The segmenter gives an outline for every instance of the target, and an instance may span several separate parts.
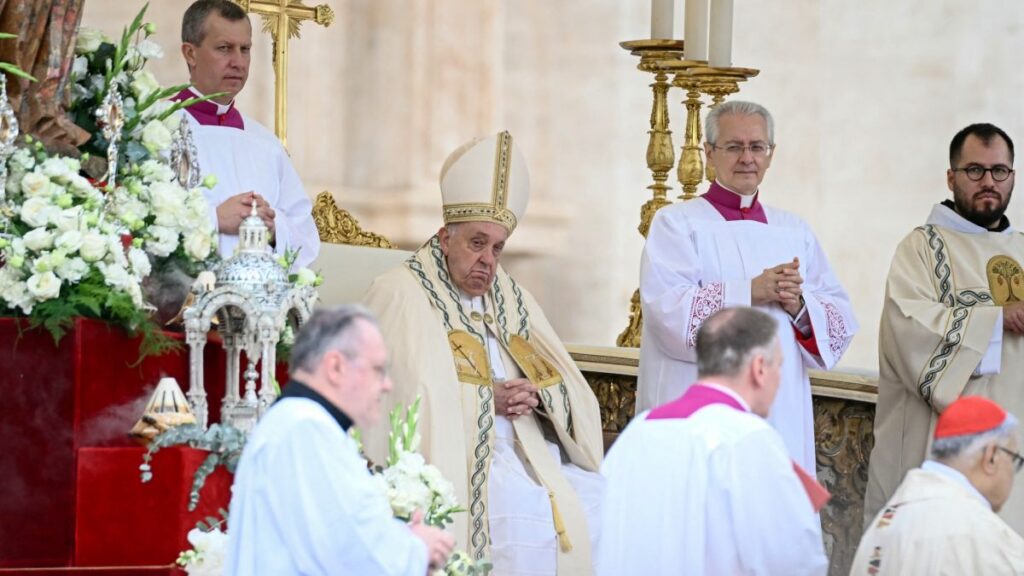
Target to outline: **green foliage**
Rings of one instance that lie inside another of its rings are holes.
[[[389,435],[389,449],[388,466],[392,466],[397,463],[402,453],[418,451],[419,438],[417,434],[418,418],[421,397],[417,396],[416,400],[406,410],[403,419],[401,407],[394,408],[389,415],[391,429]]]
[[[231,425],[213,424],[205,431],[197,425],[187,424],[170,429],[156,436],[150,444],[148,450],[143,456],[143,464],[139,466],[142,483],[151,481],[153,474],[151,463],[153,455],[163,448],[174,446],[185,446],[210,452],[195,473],[188,505],[188,511],[195,511],[200,499],[200,492],[208,476],[214,472],[218,466],[224,466],[229,472],[234,473],[246,441],[245,433]]]

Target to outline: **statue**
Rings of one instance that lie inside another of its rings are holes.
[[[18,38],[0,41],[0,60],[13,63],[36,78],[37,82],[16,78],[9,78],[8,95],[21,127],[21,131],[41,140],[50,152],[78,157],[77,148],[92,136],[77,125],[64,113],[70,102],[70,71],[75,55],[76,32],[81,18],[84,0],[0,0],[0,31],[16,34]]]

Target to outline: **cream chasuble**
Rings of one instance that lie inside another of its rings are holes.
[[[490,557],[492,540],[496,560],[529,561],[530,549],[510,550],[496,538],[502,534],[523,534],[525,523],[508,516],[527,516],[530,509],[545,511],[535,521],[539,531],[546,525],[557,531],[550,539],[557,542],[557,575],[591,575],[591,545],[586,516],[598,517],[596,506],[588,506],[574,490],[574,484],[588,502],[601,498],[593,477],[600,465],[603,445],[598,404],[594,395],[531,296],[499,267],[494,285],[476,310],[466,305],[451,280],[436,236],[401,266],[374,280],[365,302],[378,316],[393,362],[392,376],[395,388],[386,400],[387,408],[408,405],[418,394],[422,397],[420,426],[422,455],[454,483],[459,501],[469,512],[457,515],[453,528],[459,544],[477,558]],[[512,379],[522,372],[540,388],[540,405],[534,413],[511,421],[494,415],[493,377]],[[387,425],[379,426],[364,433],[365,449],[372,460],[382,463],[387,452]],[[523,472],[535,489],[532,494],[507,495],[490,493],[497,487],[523,486]],[[571,466],[564,466],[545,438],[545,429],[560,447]],[[546,508],[538,503],[536,490],[549,501]],[[495,575],[503,573],[496,562]],[[528,497],[517,505],[514,498]],[[495,351],[501,362],[492,360]]]
[[[991,506],[967,482],[966,478],[957,479],[955,470],[942,471],[939,464],[929,461],[920,469],[911,470],[883,510],[874,518],[860,542],[850,574],[856,576],[1024,575],[1024,539],[991,511]]]
[[[880,357],[879,393],[875,423],[875,446],[871,455],[865,507],[865,523],[871,520],[895,491],[909,469],[920,466],[927,454],[938,413],[962,395],[984,395],[1019,417],[1024,416],[1024,337],[1003,331],[1001,303],[1024,299],[1024,236],[1010,229],[1001,233],[989,232],[964,220],[951,209],[938,204],[929,216],[928,224],[916,229],[898,245],[889,273],[879,337]],[[1018,533],[1024,533],[1024,482],[1018,474],[1011,496],[999,515]]]

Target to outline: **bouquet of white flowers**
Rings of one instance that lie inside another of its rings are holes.
[[[6,179],[0,191],[0,315],[28,315],[31,327],[44,326],[58,341],[77,316],[103,319],[143,335],[142,355],[155,354],[175,346],[150,318],[142,287],[149,274],[172,260],[185,263],[197,271],[209,267],[215,233],[201,189],[186,190],[177,180],[169,161],[172,134],[182,121],[180,108],[191,102],[169,103],[165,98],[183,87],[162,89],[143,67],[148,59],[161,55],[160,48],[148,39],[154,28],[142,22],[144,7],[116,45],[92,29],[80,29],[72,75],[74,100],[68,115],[94,136],[80,149],[80,159],[52,154],[30,136],[6,160]],[[96,181],[106,175],[107,164],[102,160],[109,146],[97,124],[97,108],[111,90],[125,91],[122,137],[118,146],[116,185]],[[91,169],[98,159],[101,167]]]

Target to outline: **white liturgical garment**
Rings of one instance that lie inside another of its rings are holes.
[[[354,442],[323,404],[307,397],[283,397],[269,410],[247,442],[235,476],[228,529],[229,549],[225,574],[233,576],[340,575],[425,576],[428,564],[427,548],[404,523],[394,518],[385,494],[373,480]],[[293,387],[302,385],[292,382],[285,390],[286,396]]]
[[[197,148],[201,175],[215,175],[217,183],[212,190],[203,189],[211,210],[211,220],[217,230],[216,208],[229,198],[243,192],[253,191],[263,196],[275,211],[275,252],[282,255],[286,249],[299,250],[295,265],[299,267],[307,265],[315,259],[319,251],[319,236],[312,215],[312,203],[305,191],[287,153],[276,137],[259,123],[243,115],[244,128],[214,125],[201,125],[191,114],[186,114]],[[231,257],[238,245],[239,236],[219,233],[219,251],[223,258]]]
[[[810,325],[808,343],[801,344],[797,337],[799,328],[779,305],[759,306],[778,321],[780,342],[784,355],[781,384],[768,420],[782,437],[792,457],[806,471],[816,470],[812,401],[808,368],[829,370],[838,362],[858,328],[849,299],[832,270],[812,231],[798,216],[763,205],[766,223],[753,220],[728,220],[705,196],[660,209],[653,220],[642,258],[640,288],[644,322],[641,347],[637,399],[637,413],[677,398],[697,377],[695,337],[704,320],[723,307],[751,305],[751,281],[767,268],[799,259],[806,316]],[[711,193],[734,194],[720,187]]]
[[[601,469],[606,481],[602,513],[602,538],[598,559],[598,576],[616,576],[626,574],[708,576],[738,575],[791,576],[824,574],[827,567],[818,518],[779,435],[760,417],[732,406],[711,403],[685,418],[648,419],[649,411],[636,417],[612,446]]]

